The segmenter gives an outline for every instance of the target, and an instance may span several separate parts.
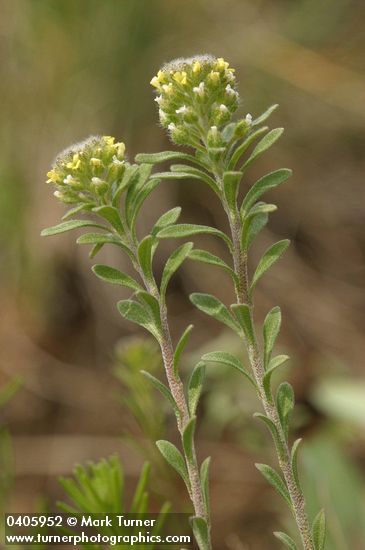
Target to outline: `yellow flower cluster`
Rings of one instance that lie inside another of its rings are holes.
[[[186,59],[178,59],[164,66],[151,81],[151,85],[156,89],[158,95],[155,99],[159,107],[159,116],[161,124],[168,129],[172,140],[177,143],[191,145],[202,138],[212,128],[218,127],[229,122],[238,105],[239,97],[235,87],[235,80],[234,71],[224,59],[205,55]]]
[[[84,141],[68,148],[58,155],[52,168],[47,175],[47,183],[52,183],[56,186],[55,196],[63,202],[96,205],[104,204],[107,199],[117,189],[125,170],[125,143],[115,143],[115,138],[110,136],[92,136]]]

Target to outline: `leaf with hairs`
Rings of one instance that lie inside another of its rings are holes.
[[[184,174],[188,178],[198,179],[202,181],[208,185],[219,197],[220,195],[220,191],[218,186],[215,180],[206,172],[197,168],[186,165],[175,164],[170,166],[171,173],[175,173]]]
[[[249,166],[260,156],[274,144],[279,138],[282,134],[284,130],[283,128],[277,128],[272,130],[261,139],[254,149],[252,153],[248,159],[244,164],[242,168],[244,170]]]
[[[264,361],[265,371],[268,367],[275,342],[280,330],[281,322],[281,312],[280,307],[276,306],[268,313],[265,319],[264,324],[263,330],[264,342]]]
[[[189,296],[191,301],[198,309],[211,316],[220,322],[224,324],[236,332],[240,334],[240,328],[238,324],[230,313],[228,309],[222,302],[212,295],[208,294],[198,293],[194,293]]]
[[[250,218],[246,217],[242,225],[241,240],[241,245],[243,250],[247,251],[251,245],[253,241],[258,234],[266,225],[268,221],[268,213],[260,213]]]
[[[194,438],[196,422],[196,418],[194,415],[189,421],[185,427],[183,433],[182,438],[183,446],[186,458],[187,458],[188,462],[193,463],[195,458],[194,443]]]
[[[44,229],[41,233],[41,236],[50,236],[62,233],[83,227],[94,227],[103,229],[108,231],[108,228],[104,226],[89,220],[70,220],[61,223],[55,226]]]
[[[242,156],[254,141],[262,135],[268,130],[268,127],[262,127],[249,135],[233,152],[230,159],[228,163],[228,170],[234,170],[237,164],[240,160]]]
[[[141,241],[138,247],[138,257],[139,263],[144,274],[148,282],[153,285],[154,284],[154,280],[152,266],[152,249],[154,242],[155,238],[149,234]]]
[[[298,487],[299,488],[301,488],[299,476],[297,463],[298,459],[298,455],[299,447],[302,441],[301,437],[294,442],[294,443],[291,450],[291,464],[295,480]]]
[[[135,160],[139,163],[153,164],[157,164],[173,160],[186,160],[204,167],[204,164],[199,161],[196,157],[190,154],[177,151],[163,151],[165,152],[149,153],[140,153],[136,155]]]
[[[237,198],[239,189],[239,185],[241,181],[242,177],[242,172],[236,171],[228,171],[223,173],[223,187],[224,195],[231,212],[236,212],[237,204]]]
[[[312,528],[313,542],[314,540],[315,550],[324,550],[325,545],[326,533],[326,520],[323,508],[317,515],[313,522]]]
[[[276,104],[273,104],[275,105],[270,106],[267,110],[258,117],[252,121],[251,127],[252,126],[256,126],[267,120],[271,115],[277,108],[280,105]]]
[[[290,358],[286,355],[280,355],[270,360],[269,366],[267,369],[263,378],[263,385],[266,397],[271,401],[272,397],[271,390],[271,379],[273,374],[279,366],[280,366]]]
[[[194,536],[200,550],[210,550],[209,537],[209,532],[208,527],[206,522],[203,518],[195,516],[191,518],[191,523],[193,531]]]
[[[207,251],[198,249],[193,249],[189,254],[188,258],[194,261],[197,261],[218,267],[224,269],[231,277],[235,284],[238,284],[238,278],[234,272],[222,259],[215,255]]]
[[[255,464],[256,467],[270,484],[271,484],[284,499],[287,503],[291,509],[291,502],[289,493],[284,481],[280,475],[271,467],[269,465],[261,464]]]
[[[121,315],[126,319],[131,322],[135,323],[143,327],[147,330],[158,340],[160,336],[158,331],[148,310],[139,303],[133,300],[122,300],[117,303],[118,310]]]
[[[188,473],[184,459],[180,451],[171,443],[165,440],[160,440],[156,442],[156,444],[159,450],[165,459],[175,470],[181,477],[184,481],[190,493],[190,483]]]
[[[172,225],[176,222],[179,217],[181,213],[181,208],[179,207],[175,207],[163,214],[156,222],[151,232],[152,235],[155,236],[157,235],[159,231],[165,227]]]
[[[245,336],[248,343],[252,345],[255,341],[254,328],[252,322],[250,308],[247,304],[232,304],[231,308],[239,324],[243,331]]]
[[[191,416],[195,416],[196,411],[202,391],[205,377],[205,363],[199,361],[194,368],[190,377],[188,384],[188,401],[189,411]]]
[[[180,359],[181,356],[188,342],[191,333],[193,328],[193,325],[189,325],[185,330],[176,346],[174,354],[174,373],[177,374],[178,367]]]
[[[187,258],[193,247],[193,243],[189,242],[182,245],[173,252],[168,259],[165,265],[163,272],[161,281],[160,290],[161,299],[164,301],[168,284],[173,275],[177,271],[184,261]]]
[[[231,354],[227,352],[218,351],[216,352],[211,352],[203,355],[202,358],[203,361],[210,362],[220,363],[233,368],[237,370],[247,378],[256,390],[257,388],[256,383],[251,375],[243,365],[241,361]]]
[[[158,232],[157,237],[160,238],[182,238],[200,234],[209,234],[217,236],[221,238],[227,245],[230,250],[232,250],[232,242],[226,234],[219,230],[208,226],[192,224],[177,224],[164,228]]]
[[[203,493],[205,507],[208,513],[209,513],[210,509],[210,505],[209,484],[209,470],[211,459],[211,457],[207,457],[201,464],[200,473],[201,484]]]
[[[281,459],[284,459],[285,455],[285,450],[281,441],[280,438],[278,431],[273,421],[265,415],[260,413],[254,413],[254,417],[258,418],[259,419],[263,422],[265,423],[271,434],[274,441],[277,452]]]
[[[103,206],[93,207],[92,211],[97,214],[110,223],[113,228],[120,234],[124,234],[124,228],[122,220],[118,209],[112,206],[105,205]]]
[[[294,407],[294,400],[295,402],[293,387],[287,382],[283,382],[278,388],[276,397],[277,407],[281,424],[284,432],[287,437],[288,434],[290,417]]]
[[[92,270],[97,277],[106,282],[123,286],[131,289],[135,291],[143,290],[141,286],[131,277],[117,269],[113,268],[109,266],[100,264],[97,264],[92,267]]]
[[[285,533],[283,532],[273,532],[274,536],[284,544],[290,550],[297,550],[297,547],[295,543],[291,537]]]
[[[267,249],[261,259],[254,273],[250,287],[251,294],[258,281],[262,276],[273,264],[277,262],[282,255],[287,249],[290,243],[289,239],[285,239],[277,242]]]
[[[254,204],[265,192],[278,186],[288,179],[292,175],[292,171],[288,169],[279,169],[264,176],[258,180],[254,184],[247,193],[242,203],[241,208],[241,214],[243,220]]]
[[[170,391],[164,384],[151,374],[147,371],[141,370],[141,372],[153,385],[169,402],[172,406],[176,414],[180,415],[180,412],[178,406],[173,397]]]

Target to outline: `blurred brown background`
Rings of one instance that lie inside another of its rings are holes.
[[[54,157],[62,148],[91,134],[113,135],[126,142],[128,155],[172,148],[159,125],[149,81],[161,64],[171,58],[208,52],[225,58],[235,67],[242,101],[241,112],[257,115],[273,102],[281,104],[269,123],[287,129],[279,144],[248,172],[247,185],[269,170],[288,165],[295,171],[291,182],[269,196],[280,207],[253,249],[252,267],[269,244],[287,236],[293,244],[283,260],[261,282],[257,291],[257,316],[260,321],[271,306],[279,304],[284,312],[280,351],[291,355],[293,369],[287,374],[295,388],[299,405],[294,423],[296,433],[307,435],[303,463],[311,512],[320,502],[328,510],[331,532],[328,550],[365,549],[364,475],[365,471],[365,380],[363,371],[365,306],[364,156],[365,136],[365,3],[354,0],[251,1],[239,0],[77,0],[0,0],[0,99],[1,103],[0,190],[0,292],[1,314],[0,343],[0,388],[17,376],[22,378],[21,388],[1,412],[1,422],[11,432],[15,454],[15,480],[7,509],[22,511],[34,510],[41,494],[52,503],[62,495],[56,476],[70,472],[75,462],[98,458],[120,451],[128,479],[133,484],[144,458],[159,462],[153,447],[143,443],[154,430],[163,430],[174,438],[173,420],[169,415],[157,426],[140,428],[128,404],[121,402],[137,379],[121,382],[113,375],[117,343],[124,349],[126,338],[145,335],[120,319],[114,304],[124,292],[104,285],[92,275],[86,248],[76,246],[74,233],[41,240],[40,229],[58,222],[64,211],[43,181]],[[209,453],[213,455],[212,486],[216,547],[235,550],[280,548],[269,533],[288,521],[280,501],[257,475],[252,462],[274,460],[266,434],[250,417],[259,405],[236,374],[212,367],[202,406],[199,437],[202,457]],[[233,300],[230,284],[219,272],[190,262],[183,267],[170,288],[169,308],[174,338],[191,322],[196,326],[185,371],[203,350],[240,347],[219,325],[192,309],[187,296],[193,291],[217,292],[228,303]],[[163,211],[177,204],[184,208],[181,220],[227,227],[219,205],[204,187],[190,181],[179,185],[167,181],[152,195],[141,216],[141,235]],[[174,476],[163,472],[156,475],[151,490],[173,500],[175,512],[189,507],[180,501],[181,488]],[[126,269],[126,260],[105,249],[97,261]],[[137,451],[120,438],[124,433],[140,438],[143,450]],[[172,241],[157,256],[156,271],[160,273]],[[214,252],[224,254],[218,242],[208,239],[199,242]]]

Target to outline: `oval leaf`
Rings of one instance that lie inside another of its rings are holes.
[[[219,237],[226,243],[230,250],[232,249],[232,245],[231,241],[228,236],[221,231],[211,227],[207,226],[191,224],[178,224],[176,225],[170,226],[162,229],[157,235],[158,238],[182,238],[194,235],[203,234],[209,234],[214,235]]]
[[[289,246],[290,242],[287,238],[278,242],[273,245],[265,252],[258,265],[253,276],[252,281],[250,288],[251,294],[253,290],[258,281],[265,272],[279,259]]]
[[[189,325],[185,330],[180,339],[176,347],[174,354],[174,373],[177,374],[178,366],[180,359],[181,356],[188,342],[191,333],[193,328],[193,325]]]
[[[295,543],[292,538],[287,535],[286,533],[282,532],[273,532],[274,536],[279,540],[288,548],[291,550],[297,550],[297,547]]]
[[[166,262],[163,272],[160,288],[160,292],[162,300],[166,299],[165,298],[166,292],[168,284],[171,278],[181,265],[189,254],[193,247],[193,243],[185,243],[173,252]]]
[[[271,467],[267,465],[263,464],[255,464],[256,468],[260,471],[267,481],[276,489],[278,493],[282,496],[291,509],[291,502],[288,490],[282,477]]]
[[[250,382],[256,388],[256,384],[254,380],[251,375],[243,365],[240,360],[231,354],[227,352],[216,351],[218,352],[211,352],[203,355],[202,360],[208,362],[214,362],[223,364],[233,368],[237,370],[243,374]]]
[[[70,220],[61,223],[55,226],[44,229],[41,233],[41,236],[49,236],[53,235],[58,234],[83,227],[95,227],[103,229],[108,231],[108,228],[104,226],[88,220]]]
[[[294,407],[294,400],[295,402],[293,387],[287,382],[283,382],[279,387],[277,391],[276,401],[280,420],[283,430],[287,437],[289,425],[289,420]]]
[[[326,520],[323,508],[318,514],[314,520],[312,527],[313,540],[315,546],[315,550],[324,550],[326,535]]]
[[[268,367],[275,342],[277,337],[280,330],[281,322],[281,313],[280,309],[277,305],[268,313],[265,319],[264,324],[263,330],[264,342],[264,360],[265,370]]]
[[[196,418],[194,415],[189,421],[183,431],[182,439],[184,450],[187,460],[191,463],[193,463],[195,459],[194,440],[195,429],[196,423]]]
[[[255,202],[267,191],[279,185],[288,179],[292,175],[292,171],[288,169],[279,169],[264,176],[257,181],[251,188],[246,195],[242,204],[241,209],[241,216],[244,218],[247,214]]]
[[[120,285],[131,289],[136,291],[143,290],[141,286],[131,277],[117,269],[101,264],[97,264],[92,267],[92,270],[96,276],[102,280],[112,284]]]
[[[190,297],[191,302],[199,309],[205,313],[211,316],[220,322],[224,324],[236,332],[240,333],[240,329],[238,323],[234,320],[227,307],[219,300],[215,297],[209,294],[197,293],[193,293]]]
[[[191,375],[188,385],[188,401],[189,411],[191,416],[195,416],[196,411],[202,391],[205,377],[205,365],[203,362],[199,362],[195,367]]]
[[[160,440],[156,442],[156,444],[159,450],[165,459],[175,470],[183,479],[190,493],[190,483],[186,466],[184,459],[180,451],[171,443],[165,440]]]

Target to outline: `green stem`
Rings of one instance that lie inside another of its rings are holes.
[[[265,373],[256,335],[254,334],[252,344],[247,345],[249,358],[258,389],[258,396],[265,412],[268,417],[274,424],[278,433],[284,451],[283,455],[278,454],[278,459],[279,465],[284,477],[291,501],[293,514],[299,531],[304,550],[314,550],[314,546],[306,510],[305,498],[301,489],[296,482],[292,465],[290,451],[286,436],[281,424],[275,400],[267,396],[263,384],[263,380]],[[242,250],[240,237],[242,228],[238,210],[234,215],[230,214],[229,219],[230,226],[233,243],[233,251],[234,269],[240,284],[236,290],[236,298],[238,304],[247,303],[249,306],[251,323],[254,328],[253,304],[249,301],[249,283],[247,259],[247,253]]]
[[[184,386],[178,373],[175,372],[174,365],[174,349],[170,333],[166,306],[163,302],[157,287],[155,284],[151,284],[146,278],[137,260],[137,250],[136,243],[130,239],[129,245],[133,251],[134,259],[133,265],[140,276],[147,291],[158,300],[160,307],[161,324],[162,328],[160,342],[159,341],[166,376],[169,388],[179,410],[180,414],[176,416],[178,430],[182,441],[184,431],[191,418],[184,390]],[[199,468],[194,441],[192,443],[192,458],[189,460],[184,450],[184,456],[188,472],[190,487],[189,495],[194,508],[195,515],[204,519],[207,522],[209,539],[204,550],[212,550],[211,537],[210,533],[211,529],[210,514],[205,504],[204,500]]]

